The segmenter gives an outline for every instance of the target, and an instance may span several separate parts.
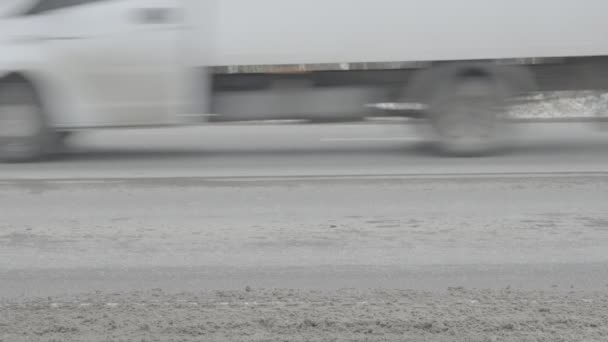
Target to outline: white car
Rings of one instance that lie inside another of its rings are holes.
[[[4,7],[5,15],[0,24],[0,158],[7,160],[27,160],[43,154],[45,149],[54,146],[50,141],[58,136],[53,132],[86,127],[102,127],[164,125],[176,123],[175,110],[180,105],[177,92],[180,76],[179,43],[185,29],[179,0],[40,0],[23,2],[18,5]]]

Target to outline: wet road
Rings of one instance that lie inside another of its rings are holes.
[[[585,124],[552,124],[521,124],[511,146],[499,155],[482,158],[446,158],[432,155],[432,147],[414,134],[414,126],[387,125],[265,126],[232,126],[136,131],[105,131],[73,136],[69,155],[40,164],[1,165],[0,170],[0,297],[27,297],[101,291],[123,291],[159,288],[175,291],[253,287],[276,288],[406,288],[437,291],[454,285],[481,288],[562,289],[605,290],[608,280],[608,134]]]

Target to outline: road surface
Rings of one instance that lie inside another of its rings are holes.
[[[138,131],[105,131],[73,136],[71,153],[44,163],[0,166],[0,341],[13,341],[198,340],[405,340],[514,341],[583,338],[588,341],[604,341],[607,335],[608,291],[608,134],[586,124],[520,124],[512,144],[497,156],[478,158],[449,158],[432,155],[433,147],[413,134],[416,127],[397,125],[328,125],[230,126]]]

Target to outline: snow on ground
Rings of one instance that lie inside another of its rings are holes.
[[[608,93],[603,93],[588,91],[581,91],[579,92],[563,92],[547,93],[535,95],[529,98],[535,102],[516,105],[510,109],[509,116],[518,119],[559,119],[594,118],[600,116],[608,118]]]
[[[484,342],[489,341],[519,342],[534,341],[605,341],[608,335],[608,293],[566,293],[510,290],[505,283],[505,289],[493,291],[450,288],[441,293],[434,293],[403,290],[343,290],[332,292],[289,290],[260,290],[248,288],[238,291],[168,294],[159,289],[151,291],[120,294],[106,294],[96,293],[74,297],[36,299],[25,302],[0,302],[0,341],[66,341],[92,342],[103,341],[450,341]]]

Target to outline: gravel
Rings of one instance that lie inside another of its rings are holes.
[[[142,292],[114,294],[97,292],[86,295],[5,302],[0,302],[0,342],[38,341],[138,341],[427,341],[518,341],[606,341],[608,337],[608,292],[515,291],[508,288],[500,290],[480,290],[452,288],[439,292],[427,292],[404,290],[362,290],[346,289],[330,292],[281,289],[263,289],[247,288],[240,291],[223,291],[170,294],[159,289]]]

